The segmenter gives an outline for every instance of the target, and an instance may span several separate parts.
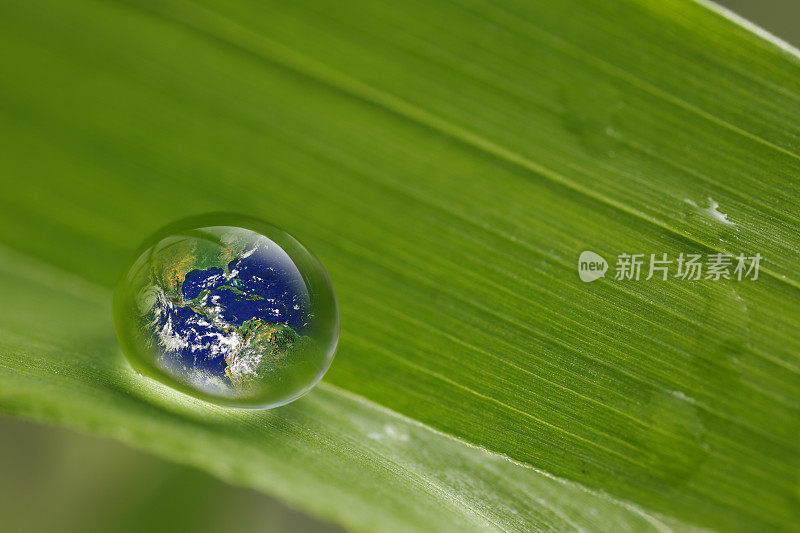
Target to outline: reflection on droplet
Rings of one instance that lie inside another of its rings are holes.
[[[114,299],[115,328],[125,354],[135,368],[178,389],[210,401],[240,407],[275,407],[296,399],[319,381],[332,361],[338,337],[338,311],[332,286],[321,264],[290,235],[262,221],[234,215],[206,215],[174,223],[149,239],[119,284]]]

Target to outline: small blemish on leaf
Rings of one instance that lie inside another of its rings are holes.
[[[697,203],[690,199],[684,199],[684,202],[690,205],[713,220],[729,226],[737,226],[733,221],[728,220],[728,215],[719,211],[719,203],[715,201],[710,197],[708,197],[709,206],[705,208],[700,207]]]

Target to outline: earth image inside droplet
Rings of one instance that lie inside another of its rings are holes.
[[[118,286],[114,301],[115,326],[123,351],[135,368],[183,391],[218,403],[246,407],[274,407],[296,399],[319,381],[331,363],[338,338],[338,311],[331,283],[320,262],[286,232],[256,219],[227,215],[210,215],[180,221],[155,234],[142,248]]]

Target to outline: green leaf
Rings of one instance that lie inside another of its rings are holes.
[[[297,1],[267,5],[253,0],[73,2],[55,1],[0,4],[0,161],[0,186],[0,295],[0,409],[105,435],[270,493],[352,529],[381,531],[479,529],[687,530],[792,530],[800,519],[800,211],[800,62],[795,50],[754,33],[703,5],[679,0],[516,2],[413,0],[398,3]],[[110,290],[133,249],[158,226],[190,214],[225,210],[257,216],[288,230],[322,259],[338,292],[343,334],[333,367],[317,390],[287,407],[264,412],[230,410],[191,399],[133,373],[118,350],[110,323]],[[756,281],[604,280],[584,285],[576,274],[577,256],[586,249],[611,259],[622,253],[760,253],[765,259]]]

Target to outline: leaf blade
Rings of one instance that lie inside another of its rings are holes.
[[[664,514],[700,524],[740,528],[791,524],[796,515],[798,310],[797,286],[780,277],[796,250],[789,230],[796,216],[789,155],[696,118],[691,109],[662,108],[661,94],[585,73],[581,50],[557,40],[531,44],[525,35],[513,41],[521,50],[547,61],[555,41],[561,50],[544,74],[564,73],[533,104],[529,93],[513,96],[531,75],[505,57],[500,74],[519,76],[499,87],[504,78],[479,72],[491,90],[479,88],[456,53],[448,56],[448,67],[416,57],[426,50],[402,37],[420,35],[414,11],[318,20],[287,8],[274,11],[276,33],[301,53],[188,4],[142,9],[113,4],[59,5],[49,16],[23,6],[4,6],[38,32],[3,27],[4,43],[22,52],[8,64],[18,76],[0,89],[13,110],[1,121],[9,172],[32,178],[3,200],[6,242],[109,287],[139,237],[169,219],[201,210],[240,209],[287,227],[322,258],[334,279],[343,308],[342,348],[328,381],[435,429]],[[620,251],[708,251],[702,243],[724,238],[725,245],[764,246],[775,262],[773,277],[756,285],[591,285],[591,290],[578,282],[573,259],[586,247],[611,257]],[[714,154],[726,153],[722,162],[711,161],[702,168],[715,178],[698,187],[688,172],[703,158],[683,147],[688,134],[677,127],[683,122],[704,139],[717,138]],[[436,25],[458,16],[456,42],[477,50],[477,42],[462,33],[495,24],[476,20],[476,14],[451,6],[436,6]],[[700,201],[708,186],[746,236],[695,211],[681,197]],[[401,67],[421,74],[413,85],[385,88],[398,70],[380,69],[371,46],[380,45]],[[636,143],[605,132],[606,122],[616,120],[601,110],[613,101],[633,109],[621,123],[636,130]],[[589,19],[604,22],[605,8],[587,3],[561,30],[578,40]],[[733,161],[768,178],[762,187],[725,176]],[[794,69],[768,49],[764,60],[749,37],[730,42],[763,61]],[[760,76],[776,76],[767,93],[786,83],[782,102],[791,100],[792,83],[764,68]],[[627,21],[649,20],[652,7],[622,7]],[[659,187],[682,206],[665,218]],[[50,80],[81,81],[55,94]],[[770,143],[784,145],[789,134],[757,131],[776,136]],[[691,58],[691,47],[678,49],[683,66]],[[440,82],[469,87],[465,97]],[[465,102],[493,103],[464,113]],[[635,173],[653,172],[657,188]],[[627,150],[618,164],[607,149]],[[300,44],[292,33],[316,38]],[[795,123],[788,119],[780,123],[790,133]],[[558,20],[559,7],[544,22]]]

